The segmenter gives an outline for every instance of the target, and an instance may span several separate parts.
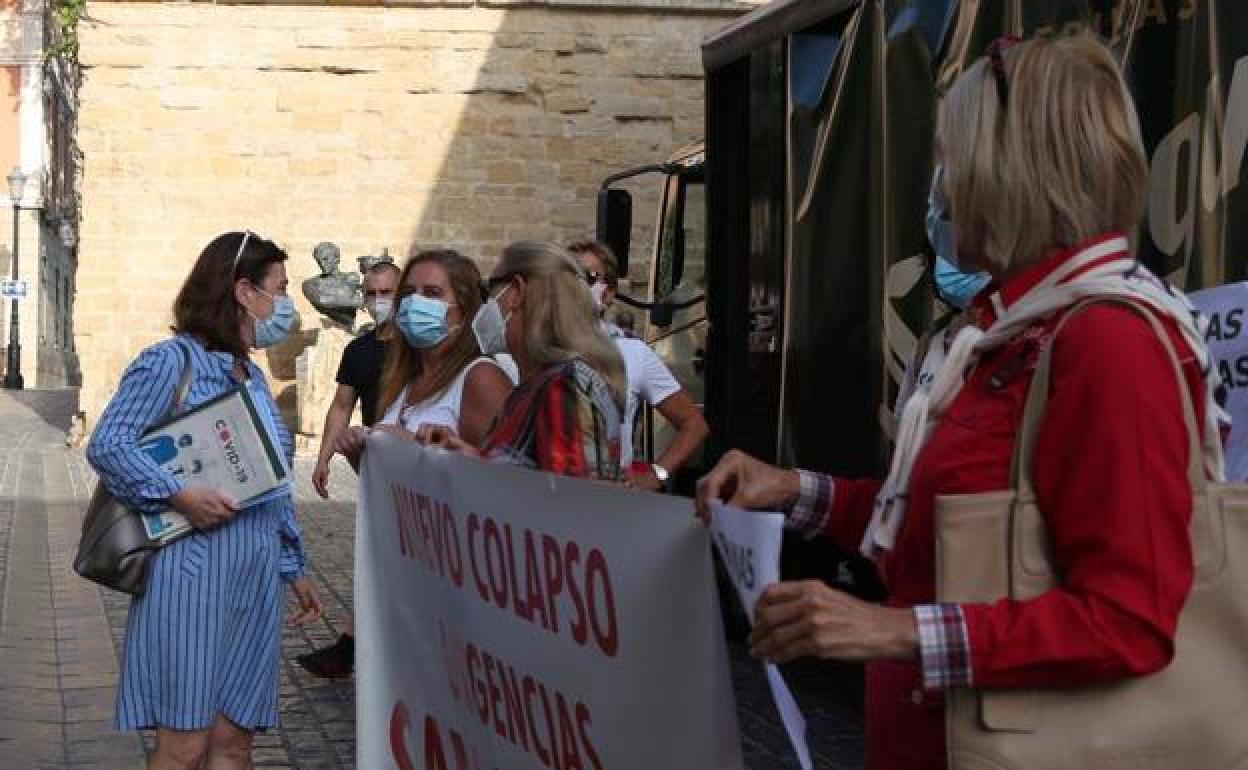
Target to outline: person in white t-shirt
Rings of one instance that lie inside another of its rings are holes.
[[[384,410],[375,428],[391,431],[415,440],[422,427],[437,425],[448,429],[473,446],[481,445],[512,389],[512,381],[493,359],[482,355],[469,323],[482,303],[480,274],[473,261],[453,250],[437,250],[419,253],[406,264],[400,277],[394,323],[400,337],[387,355],[380,382],[379,411]],[[355,427],[341,437],[334,448],[356,464],[369,430]]]
[[[624,360],[628,385],[627,400],[621,434],[621,467],[628,469],[628,480],[633,486],[657,492],[698,452],[709,434],[709,428],[699,408],[655,352],[642,340],[632,337],[614,325],[604,321],[604,328],[616,344]],[[584,241],[573,244],[568,249],[585,271],[594,300],[603,313],[613,304],[618,286],[618,264],[609,247],[596,241]],[[676,430],[676,436],[650,464],[636,459],[632,443],[636,418],[643,403],[655,408]]]

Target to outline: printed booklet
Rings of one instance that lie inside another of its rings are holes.
[[[140,447],[167,471],[193,485],[213,488],[231,496],[243,507],[290,483],[290,472],[277,439],[261,416],[248,387],[241,386],[154,427],[143,435]],[[162,513],[141,515],[148,537],[162,546],[193,532],[193,527],[181,514],[171,510]]]

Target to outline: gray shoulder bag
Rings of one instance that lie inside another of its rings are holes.
[[[148,537],[140,515],[114,498],[102,481],[98,481],[85,513],[80,541],[73,565],[76,574],[107,588],[137,596],[142,594],[146,586],[149,560],[160,546]],[[183,358],[182,373],[166,415],[171,418],[181,410],[188,392],[193,368],[190,353],[179,343]]]

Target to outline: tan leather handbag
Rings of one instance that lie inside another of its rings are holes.
[[[1151,676],[1084,688],[1009,690],[963,689],[949,692],[947,718],[949,770],[1242,770],[1248,767],[1248,555],[1239,555],[1248,549],[1248,484],[1216,484],[1205,481],[1198,424],[1187,388],[1182,388],[1185,419],[1191,439],[1189,473],[1193,494],[1192,542],[1196,580],[1179,620],[1174,661],[1164,670]],[[970,603],[1032,599],[1062,582],[1050,558],[1045,518],[1035,502],[1030,460],[1050,389],[1050,344],[1043,349],[1028,395],[1014,458],[1012,491],[938,497],[935,503],[937,587],[939,601]],[[1076,306],[1061,323],[1095,302],[1112,301],[1126,303],[1149,320],[1168,351],[1180,383],[1185,381],[1169,336],[1152,313],[1133,303],[1115,299],[1089,301]]]

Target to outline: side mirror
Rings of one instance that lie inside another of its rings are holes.
[[[612,188],[599,189],[597,204],[596,239],[609,247],[617,258],[620,276],[628,276],[629,252],[632,224],[632,195],[627,190]]]
[[[669,301],[665,299],[656,302],[651,308],[649,312],[650,322],[654,327],[663,328],[669,327],[673,322],[674,316],[674,305]]]

